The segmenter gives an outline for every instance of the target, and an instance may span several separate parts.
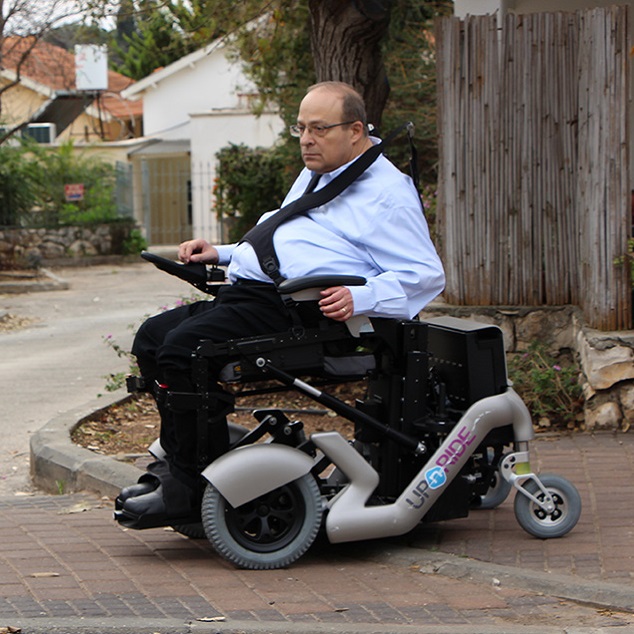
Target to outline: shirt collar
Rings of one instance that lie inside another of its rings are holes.
[[[317,190],[322,188],[340,174],[350,165],[360,158],[361,154],[347,163],[341,166],[330,172],[325,173],[322,175],[316,188]],[[370,135],[370,139],[374,146],[381,142],[381,139]],[[311,177],[316,173],[312,171],[309,171]]]

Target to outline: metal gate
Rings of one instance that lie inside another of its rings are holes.
[[[177,244],[192,237],[192,207],[191,184],[191,169],[189,156],[161,157],[143,158],[140,163],[142,188],[143,220],[148,243],[152,245],[170,245]]]

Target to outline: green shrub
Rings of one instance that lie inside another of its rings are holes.
[[[143,250],[147,249],[147,242],[139,229],[132,229],[129,234],[124,240],[123,244],[122,255],[133,255],[141,253]]]
[[[622,266],[627,265],[629,269],[630,282],[633,288],[634,286],[634,238],[629,238],[627,241],[627,249],[625,254],[614,259],[614,264],[617,266]]]
[[[60,146],[53,151],[37,145],[31,148],[42,169],[40,195],[40,205],[49,221],[59,225],[73,225],[105,222],[118,218],[114,194],[116,179],[114,166],[93,156],[88,156],[74,149],[71,141]],[[65,196],[65,184],[83,183],[84,187],[83,201],[67,202]]]
[[[280,149],[249,148],[244,145],[231,144],[217,152],[218,163],[216,180],[214,191],[216,210],[219,218],[229,226],[227,240],[232,241],[240,239],[249,229],[255,225],[262,213],[279,207],[285,195],[284,160]]]
[[[115,196],[116,175],[114,166],[93,156],[88,156],[76,150],[71,142],[52,149],[41,146],[29,139],[22,139],[18,145],[0,145],[0,226],[50,227],[99,223],[112,221],[118,218]],[[66,201],[65,185],[80,183],[84,186],[84,199],[76,201]]]
[[[554,358],[547,351],[544,345],[538,342],[533,342],[526,352],[512,355],[509,362],[509,376],[515,389],[529,408],[535,424],[539,427],[555,427],[574,428],[581,415],[583,406],[582,389],[579,381],[580,371],[575,363]]]
[[[38,201],[38,194],[41,169],[37,162],[27,159],[21,148],[11,147],[7,145],[0,145],[0,226],[14,226],[20,224],[20,218],[24,215],[30,213]]]

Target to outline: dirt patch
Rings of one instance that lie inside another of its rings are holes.
[[[81,425],[72,433],[72,440],[75,444],[101,454],[117,456],[119,458],[132,460],[140,455],[145,455],[148,447],[160,434],[160,420],[153,398],[146,394],[133,396],[129,401],[112,406]],[[261,394],[263,395],[238,395],[235,412],[228,417],[228,421],[250,428],[257,424],[252,412],[257,409],[276,408],[283,410],[290,420],[301,420],[308,434],[320,431],[337,431],[346,437],[351,437],[353,426],[348,420],[342,418],[305,396],[292,392]],[[325,387],[323,390],[353,406],[355,398],[362,398],[366,387],[361,381]],[[260,387],[271,387],[267,384]]]
[[[39,322],[39,319],[4,313],[6,314],[0,314],[0,334],[4,332],[11,332],[21,330],[29,327]]]

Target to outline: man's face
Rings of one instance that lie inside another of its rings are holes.
[[[363,127],[359,121],[355,124],[330,128],[320,137],[310,132],[311,126],[321,125],[326,126],[343,122],[342,113],[342,97],[335,92],[322,88],[316,88],[307,94],[301,102],[297,119],[298,125],[306,128],[300,139],[302,158],[307,168],[318,173],[326,173],[334,170],[355,158],[358,154]]]

